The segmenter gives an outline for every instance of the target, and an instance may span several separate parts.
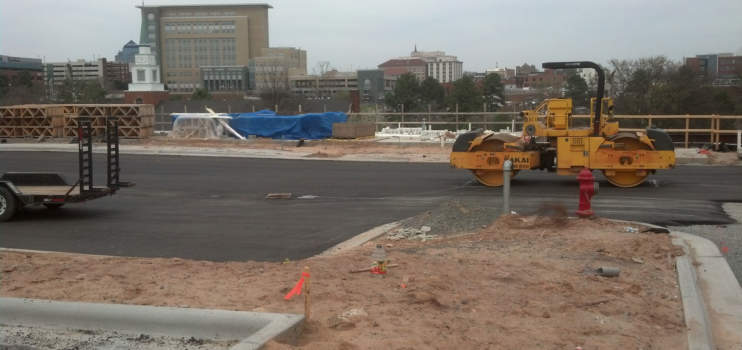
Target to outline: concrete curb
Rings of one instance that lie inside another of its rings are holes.
[[[302,160],[347,161],[376,162],[418,162],[409,157],[400,157],[358,158],[358,155],[346,155],[335,158],[324,158],[308,157],[291,153],[277,154],[273,151],[267,152],[263,150],[241,149],[196,149],[190,150],[176,149],[150,148],[143,146],[120,145],[120,154],[145,155],[179,156],[212,157],[254,158],[271,159]],[[78,144],[4,144],[0,146],[0,151],[31,152],[78,152]],[[703,165],[708,164],[708,157],[676,157],[676,165]],[[106,147],[102,145],[93,147],[93,153],[106,153]],[[437,161],[424,161],[419,163],[448,163],[449,159]],[[410,143],[409,146],[417,146],[417,143]]]
[[[79,256],[79,255],[91,257],[104,258],[127,258],[123,256],[105,255],[89,254],[81,253],[75,253],[55,251],[30,250],[26,249],[6,248],[0,247],[0,252],[7,252],[26,253],[49,254],[53,254],[74,255]]]
[[[742,289],[726,260],[713,242],[703,237],[672,230],[673,244],[683,247],[686,255],[676,257],[676,267],[678,274],[678,282],[680,287],[686,325],[688,329],[688,339],[689,349],[716,349],[715,344],[721,348],[742,348],[742,335],[739,331],[742,327]],[[653,228],[665,228],[660,226],[633,221],[611,220],[615,222],[626,223],[632,223]],[[699,264],[697,268],[693,268],[695,263]],[[709,311],[714,316],[710,318]]]
[[[711,320],[709,326],[714,344],[720,348],[742,348],[742,296],[742,287],[737,280],[728,263],[715,244],[706,238],[682,232],[671,232],[687,245],[694,264],[699,263],[695,269],[690,268],[696,278],[696,284],[701,291],[702,300],[698,300],[705,305],[706,316]]]
[[[62,330],[72,329],[114,331],[120,333],[143,334],[179,338],[188,337],[228,340],[242,340],[230,350],[258,350],[271,339],[284,343],[297,345],[303,329],[304,315],[243,312],[235,311],[179,308],[113,304],[101,304],[2,297],[0,301],[0,312],[3,324],[9,325],[48,328]]]
[[[688,333],[688,346],[690,350],[712,350],[713,346],[711,326],[701,293],[698,288],[698,282],[692,264],[690,256],[691,252],[681,237],[677,237],[673,239],[673,244],[683,247],[686,255],[676,257],[676,268],[678,275],[678,280],[683,306],[685,322]]]
[[[367,231],[338,244],[315,256],[316,257],[329,257],[351,249],[361,245],[382,235],[399,226],[403,220],[402,221],[394,222],[388,224],[382,225]]]

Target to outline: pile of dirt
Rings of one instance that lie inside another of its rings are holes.
[[[406,220],[401,223],[402,228],[415,229],[419,229],[424,226],[431,227],[429,234],[434,235],[446,235],[454,233],[472,233],[483,227],[491,224],[500,214],[499,209],[492,207],[467,206],[466,204],[456,201],[443,203],[435,209]]]
[[[708,160],[709,165],[721,165],[723,166],[736,165],[740,164],[737,153],[735,152],[722,153],[718,152],[710,152],[707,154]]]
[[[345,154],[340,153],[334,154],[330,154],[322,152],[316,152],[304,156],[304,157],[313,158],[337,158],[342,156]]]
[[[449,203],[420,218],[416,225],[442,223],[434,218],[434,212],[460,223],[466,219],[481,220],[488,226],[471,235],[442,236],[426,241],[390,241],[383,237],[336,255],[283,263],[237,262],[218,263],[178,259],[109,257],[0,251],[0,264],[17,268],[0,273],[0,295],[58,300],[149,305],[302,314],[306,292],[287,301],[283,297],[297,282],[305,265],[311,268],[311,313],[298,349],[575,349],[578,345],[586,349],[687,349],[687,333],[674,265],[666,257],[683,253],[674,249],[669,235],[624,231],[624,225],[601,219],[587,220],[565,219],[563,225],[545,225],[547,218],[506,215],[492,223],[493,211],[487,221],[477,218],[476,210],[458,203]],[[352,273],[348,270],[370,266],[374,245],[383,243],[389,259],[395,264],[384,278],[376,278],[367,273]],[[582,274],[582,270],[617,266],[621,276],[610,278]],[[298,348],[270,342],[266,350]]]

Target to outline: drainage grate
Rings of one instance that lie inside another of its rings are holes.
[[[292,194],[290,193],[270,193],[264,198],[267,199],[290,199]]]

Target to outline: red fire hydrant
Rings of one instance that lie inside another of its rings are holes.
[[[587,168],[583,168],[577,178],[580,183],[580,188],[579,209],[574,213],[582,219],[589,218],[594,215],[594,213],[591,208],[591,198],[598,193],[599,188],[599,184],[593,181],[596,179],[592,176],[591,170]]]

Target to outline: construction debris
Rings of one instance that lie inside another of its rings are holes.
[[[264,198],[267,199],[290,199],[292,194],[290,193],[270,193]]]
[[[430,232],[431,228],[424,225],[421,229],[407,228],[400,229],[389,233],[386,239],[395,240],[399,240],[404,239],[408,240],[419,239],[428,239],[436,237],[438,235],[429,235],[426,233]]]

